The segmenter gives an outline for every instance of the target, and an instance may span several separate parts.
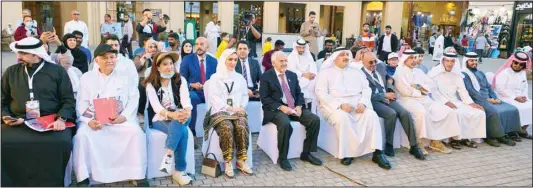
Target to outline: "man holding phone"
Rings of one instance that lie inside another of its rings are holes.
[[[157,38],[158,34],[165,31],[166,29],[166,23],[163,21],[160,22],[160,25],[154,23],[152,19],[153,15],[152,11],[150,9],[146,9],[142,12],[143,16],[143,20],[139,23],[137,24],[136,29],[139,35],[139,41],[143,41],[143,38],[150,37],[151,37],[155,40],[157,40]],[[140,47],[143,47],[143,43],[139,42]],[[160,20],[162,20],[162,18],[160,15]]]
[[[1,186],[64,186],[64,179],[65,171],[72,149],[72,129],[65,126],[65,122],[75,122],[76,118],[74,95],[69,77],[65,69],[52,61],[46,50],[42,41],[33,37],[29,37],[13,43],[9,46],[18,56],[18,63],[8,68],[2,76],[1,93],[2,126],[1,131],[2,151],[2,174],[10,178],[2,178]],[[47,126],[54,130],[43,134],[33,130],[24,125],[25,119],[35,118],[56,114],[55,121]],[[56,37],[49,34],[44,38],[51,40]]]
[[[308,21],[302,23],[300,31],[300,35],[305,41],[309,41],[309,45],[311,53],[314,54],[318,54],[318,48],[317,37],[323,36],[323,35],[317,22],[315,22],[316,17],[316,13],[314,11],[310,11],[309,15],[308,16]]]

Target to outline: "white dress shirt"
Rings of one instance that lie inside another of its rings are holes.
[[[83,40],[81,46],[88,48],[88,39],[89,41],[88,33],[88,29],[87,24],[80,20],[76,21],[72,20],[66,23],[65,24],[63,32],[64,31],[63,35],[64,34],[71,33],[76,30],[82,32],[83,34]]]
[[[390,35],[385,35],[384,38],[383,42],[382,51],[388,52],[392,52],[391,43],[391,35],[393,34],[388,34]]]
[[[176,107],[173,96],[174,96],[171,85],[169,84],[165,87],[160,88],[163,94],[161,103],[157,95],[159,91],[156,91],[152,84],[148,83],[146,89],[147,94],[150,104],[154,111],[155,115],[151,122],[161,121],[165,121],[165,116],[160,112],[170,107]],[[181,84],[179,90],[180,94],[180,102],[183,108],[183,109],[188,108],[192,109],[192,105],[190,100],[188,86],[187,82],[185,78],[181,77]]]
[[[282,74],[276,70],[275,71],[275,67],[274,69],[276,74],[276,76],[278,79],[280,86],[282,90],[282,102],[286,104],[287,104],[287,100],[286,97],[283,92],[283,88],[282,84],[283,86],[282,80],[279,79],[279,75]],[[290,86],[289,88],[288,81],[286,75],[287,74],[284,74],[283,79],[285,79],[286,82],[289,89],[290,92]]]
[[[249,59],[245,58],[247,59],[241,59],[241,67],[243,71],[245,69],[244,65],[246,65],[246,71],[247,75],[246,76],[247,79],[246,79],[248,87],[248,88],[252,88],[253,86],[253,82],[251,78],[250,67],[250,65],[248,61],[247,60]]]

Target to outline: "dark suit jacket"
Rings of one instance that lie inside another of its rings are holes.
[[[391,48],[392,52],[396,52],[398,49],[398,38],[395,36],[397,35],[391,34]],[[383,49],[382,47],[385,35],[382,35],[379,39],[378,45],[379,43],[377,50],[378,50],[377,52],[378,54],[381,53],[382,49]]]
[[[279,81],[274,68],[268,71],[267,71],[261,76],[259,92],[262,105],[262,108],[264,112],[263,125],[271,121],[281,105],[287,105],[282,102],[283,92]],[[296,74],[290,71],[286,71],[286,76],[291,94],[295,101],[295,106],[301,106],[305,103],[303,94],[299,85],[298,78]]]
[[[186,80],[189,85],[192,83],[201,82],[200,69],[199,61],[198,57],[196,53],[192,54],[184,57],[180,66],[180,73]],[[211,75],[213,75],[216,71],[217,64],[217,60],[211,56],[209,55],[205,55],[206,76],[206,81],[210,79]]]
[[[361,69],[364,73],[366,76],[369,83],[369,87],[372,89],[371,101],[376,102],[385,102],[385,92],[390,91],[389,89],[392,89],[390,85],[389,85],[387,81],[388,76],[387,78],[385,67],[385,63],[380,63],[376,64],[376,74],[378,74],[381,78],[383,82],[381,83],[386,87],[382,89],[386,90],[385,91],[381,90],[378,89],[379,93],[376,93],[377,88],[381,88],[383,87],[377,83],[373,77],[373,75],[369,74],[364,70],[366,68],[362,67]]]
[[[248,61],[250,72],[251,79],[253,83],[253,87],[248,89],[252,89],[250,90],[254,91],[258,89],[258,83],[260,79],[261,73],[260,65],[259,65],[258,61],[252,58],[248,57],[247,61]],[[235,71],[241,74],[242,74],[242,65],[240,59],[239,59],[235,68]]]

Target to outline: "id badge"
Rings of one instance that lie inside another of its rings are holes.
[[[233,107],[233,100],[231,99],[227,99],[227,105]]]
[[[29,119],[35,119],[40,117],[40,105],[38,100],[33,100],[31,101],[27,101],[26,104],[26,118]]]

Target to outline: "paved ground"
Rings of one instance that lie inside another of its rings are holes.
[[[445,154],[433,152],[429,149],[430,154],[427,161],[420,161],[413,158],[405,148],[396,150],[396,157],[388,157],[394,168],[387,171],[380,168],[372,162],[370,155],[357,158],[353,165],[348,167],[341,165],[338,161],[321,149],[315,154],[325,162],[325,166],[348,177],[359,181],[368,186],[493,186],[501,185],[506,186],[532,186],[532,144],[531,140],[520,142],[515,147],[503,146],[496,148],[483,143],[477,149],[465,148],[461,150],[456,150],[451,154]],[[322,167],[317,167],[296,159],[290,160],[296,171],[284,172],[278,165],[274,165],[265,153],[256,146],[257,134],[253,134],[253,155],[255,176],[244,176],[238,173],[236,179],[228,179],[224,177],[214,178],[204,176],[200,172],[202,156],[198,149],[195,154],[196,162],[195,166],[197,172],[194,176],[193,186],[358,186],[358,185]],[[495,72],[504,61],[500,59],[487,59],[479,66],[482,71]],[[169,177],[157,178],[149,180],[151,186],[179,186]],[[2,72],[9,66],[16,63],[14,54],[10,52],[2,52]],[[103,186],[133,186],[127,182],[117,182]],[[425,63],[430,67],[437,63],[430,61],[430,56],[425,56]],[[530,90],[529,94],[531,98],[531,81],[529,81]]]

